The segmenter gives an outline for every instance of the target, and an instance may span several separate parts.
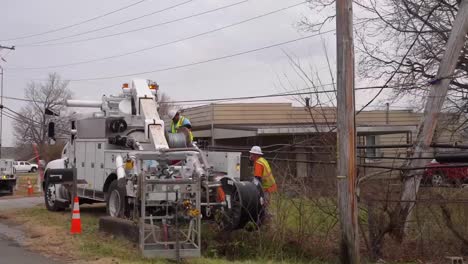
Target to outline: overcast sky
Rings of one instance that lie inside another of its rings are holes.
[[[195,35],[299,3],[301,0],[251,0],[218,11],[172,23],[131,33],[89,41],[63,44],[67,42],[112,34],[161,23],[236,3],[243,0],[195,0],[184,3],[189,0],[146,0],[129,8],[83,24],[47,34],[14,40],[9,39],[41,33],[83,21],[138,2],[140,0],[91,0],[69,1],[47,0],[2,0],[0,38],[0,45],[17,45],[16,51],[1,50],[0,54],[7,62],[0,62],[5,69],[5,96],[24,97],[24,88],[29,81],[46,79],[48,72],[57,72],[65,79],[89,79],[144,72],[193,63],[237,53],[291,40],[310,34],[298,30],[296,24],[304,15],[317,20],[325,14],[315,14],[304,4],[236,26],[181,42],[125,56],[65,67],[30,70],[21,68],[54,66],[85,61],[122,54]],[[321,36],[222,60],[161,72],[144,74],[127,77],[88,81],[71,81],[70,86],[75,98],[90,99],[99,99],[102,94],[117,94],[120,90],[121,84],[135,78],[155,79],[160,85],[160,89],[174,100],[183,100],[261,95],[284,92],[281,83],[301,89],[306,85],[294,73],[285,52],[316,70],[324,83],[330,83],[322,42],[326,45],[331,60],[335,68],[335,36],[333,32]],[[42,44],[60,43],[55,45],[31,46],[30,44],[68,36],[110,25],[173,6],[182,4],[177,7],[124,24],[87,34]],[[11,146],[14,142],[10,119],[4,122],[4,146]],[[23,103],[6,99],[4,104],[18,111]],[[359,105],[370,95],[369,91],[357,96]],[[288,101],[288,98],[274,98],[267,101]],[[336,26],[333,21],[323,29],[332,29]]]

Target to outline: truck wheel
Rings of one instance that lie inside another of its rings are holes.
[[[124,218],[122,217],[124,217],[126,213],[126,192],[125,185],[121,184],[116,180],[115,180],[110,184],[109,188],[106,201],[106,208],[108,216]]]
[[[30,172],[36,172],[37,170],[37,168],[36,167],[32,167]]]
[[[59,186],[56,185],[47,181],[45,183],[45,192],[44,196],[46,208],[50,211],[61,211],[65,209],[64,207],[60,206],[59,205],[56,201],[59,196]]]

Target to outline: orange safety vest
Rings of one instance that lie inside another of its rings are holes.
[[[177,124],[173,124],[175,123],[171,120],[171,133],[177,133],[177,130],[182,126],[183,122],[185,119],[185,117],[181,116],[180,116],[178,121]],[[190,140],[193,141],[193,135],[190,129],[189,128],[189,132]]]
[[[261,175],[262,179],[262,187],[265,192],[276,192],[277,190],[277,186],[275,180],[268,162],[262,156],[255,161],[255,163],[261,165],[263,168],[263,175]]]

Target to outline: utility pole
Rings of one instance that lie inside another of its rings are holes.
[[[452,81],[454,72],[462,50],[465,44],[465,38],[468,32],[468,0],[462,0],[457,13],[450,36],[447,42],[443,58],[442,57],[436,77],[432,82],[432,86],[426,102],[422,123],[419,128],[412,157],[428,157],[428,151],[433,139],[434,132],[436,128],[443,104],[445,101],[450,82]],[[418,170],[405,175],[403,181],[400,204],[398,222],[400,227],[398,237],[403,240],[406,229],[407,221],[410,216],[415,204],[414,202],[404,202],[406,201],[415,201],[419,188],[421,179],[422,171]],[[406,167],[423,167],[427,161],[422,159],[410,159]]]
[[[0,113],[0,158],[2,157],[3,139],[3,97],[4,77],[4,70],[2,66],[0,64],[0,69],[1,79],[0,84],[1,82],[0,95],[0,106],[1,104]],[[0,50],[3,49],[15,50],[15,47],[13,46],[9,47],[0,45]],[[2,60],[4,59],[2,58],[1,58]]]
[[[354,55],[353,32],[353,23],[352,0],[336,0],[337,56],[337,146],[338,150],[337,165],[337,181],[339,216],[341,231],[340,256],[341,263],[346,263],[355,264],[360,263],[359,251],[357,198],[356,195],[357,175],[356,170],[356,140],[355,117],[354,78]]]

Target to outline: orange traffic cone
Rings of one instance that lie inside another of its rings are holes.
[[[72,217],[71,228],[70,233],[73,234],[81,234],[81,223],[79,207],[79,200],[77,196],[76,196],[74,200],[73,210]]]
[[[28,195],[33,195],[34,191],[30,180],[28,180],[27,185],[27,191]]]

